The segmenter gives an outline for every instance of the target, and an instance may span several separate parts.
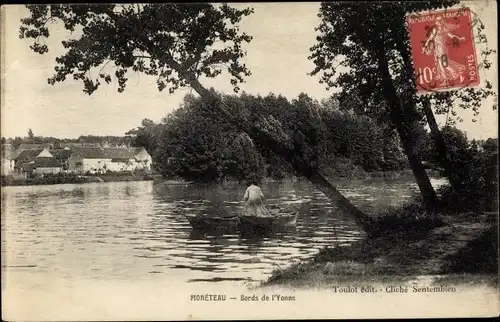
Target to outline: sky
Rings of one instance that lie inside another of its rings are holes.
[[[131,75],[124,93],[117,93],[117,84],[103,85],[91,96],[83,93],[81,83],[70,79],[52,86],[46,80],[52,75],[56,57],[64,52],[60,42],[66,35],[62,30],[55,30],[46,42],[49,46],[49,53],[42,56],[29,50],[30,40],[18,39],[20,19],[29,15],[25,6],[10,5],[3,6],[2,41],[2,78],[1,133],[2,137],[26,136],[29,128],[38,136],[50,136],[63,138],[76,138],[81,135],[123,135],[129,130],[138,126],[145,117],[157,122],[177,107],[190,89],[182,89],[171,95],[167,91],[159,92],[154,78],[139,74]],[[306,75],[314,69],[314,64],[306,58],[310,55],[309,48],[316,43],[316,33],[314,29],[319,23],[318,13],[319,2],[297,3],[249,3],[244,6],[252,6],[256,12],[242,21],[241,29],[253,37],[252,43],[245,45],[247,56],[243,59],[252,73],[240,87],[244,92],[265,95],[269,93],[281,94],[291,99],[296,98],[300,92],[304,92],[319,100],[332,94],[319,82],[319,78]],[[472,122],[472,112],[458,111],[464,121],[456,126],[466,132],[469,138],[484,139],[498,136],[497,111],[492,111],[493,99],[484,103],[476,122]],[[488,0],[476,0],[465,4],[470,6],[486,26],[490,48],[497,48],[496,32],[497,27],[495,2]],[[226,76],[202,84],[226,93],[233,93]],[[480,77],[489,79],[497,89],[498,83],[497,55],[491,58],[494,64],[490,72],[484,72]],[[437,117],[439,125],[444,123],[444,117]]]

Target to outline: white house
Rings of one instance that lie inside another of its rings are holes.
[[[100,148],[73,148],[71,155],[68,159],[68,167],[69,171],[79,173],[84,173],[88,172],[93,173],[104,173],[107,169],[107,165],[112,161],[106,154],[103,149],[99,147]]]
[[[14,155],[14,147],[10,144],[2,144],[1,149],[1,175],[11,175],[14,171],[15,164]]]
[[[152,156],[142,147],[133,148],[123,147],[100,147],[98,148],[73,148],[67,162],[67,167],[70,172],[83,173],[89,172],[92,173],[104,173],[109,171],[116,172],[124,171],[145,170],[150,171],[152,168]],[[56,158],[58,158],[59,153],[55,153]]]
[[[152,169],[152,157],[147,151],[144,147],[134,147],[130,149],[133,152],[136,163],[136,169],[140,170],[144,170],[151,171]]]
[[[33,161],[33,172],[35,175],[54,174],[60,173],[62,171],[62,167],[61,165],[56,158],[52,157],[38,157]]]
[[[132,171],[136,169],[136,162],[135,157],[133,152],[127,148],[121,148],[118,147],[114,148],[103,148],[104,152],[110,161],[106,166],[107,170],[114,171]]]

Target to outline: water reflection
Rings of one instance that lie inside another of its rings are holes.
[[[101,279],[142,279],[155,274],[164,274],[166,278],[193,282],[210,281],[254,281],[263,279],[277,266],[284,267],[292,261],[307,258],[326,245],[347,245],[364,237],[351,218],[342,214],[319,192],[307,183],[283,184],[269,184],[262,187],[270,207],[277,206],[290,207],[299,212],[296,229],[283,234],[247,238],[230,231],[194,231],[183,215],[189,213],[232,214],[241,212],[244,186],[172,185],[148,182],[90,183],[89,184],[22,187],[8,187],[2,190],[2,243],[2,269],[30,272],[47,272],[60,277],[77,277]],[[366,181],[337,182],[339,189],[359,207],[368,211],[377,211],[388,205],[394,205],[408,199],[415,191],[416,187],[406,182]]]

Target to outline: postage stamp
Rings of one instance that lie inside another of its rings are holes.
[[[407,19],[413,58],[416,84],[418,93],[452,90],[460,88],[478,86],[480,82],[472,25],[471,12],[469,8],[459,8],[446,10],[434,11],[408,16]]]

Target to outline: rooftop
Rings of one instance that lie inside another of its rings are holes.
[[[81,148],[83,147],[79,147],[74,149],[75,152],[79,154],[82,158],[91,159],[108,159],[103,149],[101,148],[93,148],[95,147],[87,148],[88,147]]]
[[[17,151],[17,155],[13,158],[17,161],[23,161],[23,162],[27,161],[31,161],[45,149],[43,148],[34,148],[36,149],[23,150],[19,150]]]
[[[34,164],[35,164],[35,168],[57,168],[61,167],[60,163],[53,157],[38,157],[37,159],[36,157]]]
[[[134,158],[134,153],[130,150],[126,148],[104,148],[104,151],[108,158],[111,159],[119,160],[132,159]]]

